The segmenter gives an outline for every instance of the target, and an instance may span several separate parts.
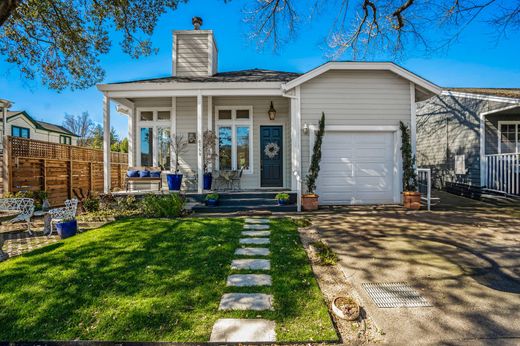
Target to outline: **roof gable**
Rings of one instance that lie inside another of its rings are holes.
[[[33,118],[25,111],[7,111],[7,121],[17,116],[22,116],[34,126],[38,129],[46,131],[59,133],[71,136],[78,137],[78,136],[62,126],[42,121],[38,121]]]

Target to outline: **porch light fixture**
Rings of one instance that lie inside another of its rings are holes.
[[[309,130],[309,127],[307,123],[304,123],[303,129],[303,133],[306,134],[308,134]]]
[[[273,104],[272,100],[270,104],[270,109],[268,111],[269,119],[271,120],[275,120],[276,114],[277,113],[273,105]]]

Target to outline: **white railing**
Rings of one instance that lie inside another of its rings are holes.
[[[421,199],[426,201],[427,209],[429,212],[431,209],[431,168],[417,168],[418,185],[418,189],[421,194]]]
[[[486,155],[486,160],[485,164],[486,168],[486,189],[493,191],[513,195],[520,195],[520,153],[516,154],[500,154]]]

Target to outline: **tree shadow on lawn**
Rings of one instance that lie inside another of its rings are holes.
[[[43,248],[34,253],[6,262],[0,268],[0,340],[63,340],[80,339],[113,340],[206,340],[209,325],[213,323],[211,312],[216,311],[224,287],[229,264],[238,241],[242,222],[234,220],[196,221],[183,219],[177,221],[156,219],[125,221],[79,235],[51,248]]]

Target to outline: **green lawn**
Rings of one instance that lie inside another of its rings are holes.
[[[254,290],[274,293],[275,311],[263,312],[220,312],[218,306],[222,294],[231,291],[225,284],[243,226],[242,219],[135,219],[117,222],[40,249],[26,255],[0,263],[0,341],[35,340],[109,340],[199,342],[208,341],[214,321],[223,317],[261,317],[276,320],[278,341],[338,340],[328,312],[299,239],[296,227],[289,219],[272,221],[271,252],[273,287]]]

